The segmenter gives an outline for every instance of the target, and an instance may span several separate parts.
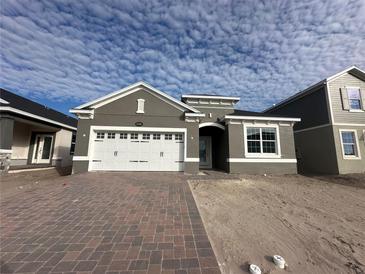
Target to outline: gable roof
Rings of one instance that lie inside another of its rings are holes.
[[[346,73],[349,73],[362,80],[365,81],[365,71],[364,71],[359,68],[355,66],[352,66],[342,71],[324,79],[299,92],[291,96],[272,106],[264,110],[263,112],[266,112],[277,108],[286,104],[290,102],[298,99],[311,93],[316,91],[320,87],[325,84],[341,76]]]
[[[155,93],[159,96],[166,99],[175,105],[198,114],[200,111],[191,106],[188,105],[157,89],[146,83],[142,81],[136,83],[128,86],[124,88],[108,94],[90,102],[81,105],[74,108],[72,112],[76,112],[77,110],[86,109],[94,109],[104,105],[128,95],[137,91],[141,88],[145,88]]]
[[[60,126],[74,130],[76,130],[77,124],[77,119],[74,118],[35,102],[30,100],[26,98],[15,94],[7,90],[0,88],[0,111],[15,113],[19,115],[42,121]]]

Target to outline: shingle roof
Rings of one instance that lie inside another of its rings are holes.
[[[3,100],[0,100],[0,107],[9,107],[29,113],[35,115],[40,116],[53,121],[67,125],[71,127],[77,127],[77,119],[74,118],[40,104],[23,97],[15,94],[0,87],[0,98]]]

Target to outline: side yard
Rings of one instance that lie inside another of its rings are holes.
[[[193,180],[189,182],[219,263],[224,273],[248,273],[248,264],[253,263],[259,265],[263,273],[283,273],[283,270],[276,269],[271,260],[271,255],[278,254],[286,259],[288,266],[286,271],[290,273],[365,273],[365,174],[357,175],[324,177],[284,176],[242,176],[238,179],[226,180]]]

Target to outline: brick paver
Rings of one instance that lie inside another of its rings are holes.
[[[1,261],[0,273],[150,273],[196,274],[220,273],[216,259],[192,195],[184,175],[175,173],[87,173],[58,179],[52,184],[18,193],[14,196],[1,199],[0,223],[1,241],[0,249]]]

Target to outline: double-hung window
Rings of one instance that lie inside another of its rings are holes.
[[[273,127],[246,127],[246,150],[247,156],[275,156],[279,155],[278,148],[277,128]]]
[[[346,88],[348,97],[349,105],[350,110],[360,110],[362,109],[361,100],[361,96],[360,89],[356,87],[348,87]]]
[[[70,150],[70,155],[74,155],[76,140],[76,132],[73,132],[72,135]]]
[[[357,135],[355,130],[340,130],[341,140],[343,155],[344,158],[347,159],[359,158],[359,154],[357,140]]]

